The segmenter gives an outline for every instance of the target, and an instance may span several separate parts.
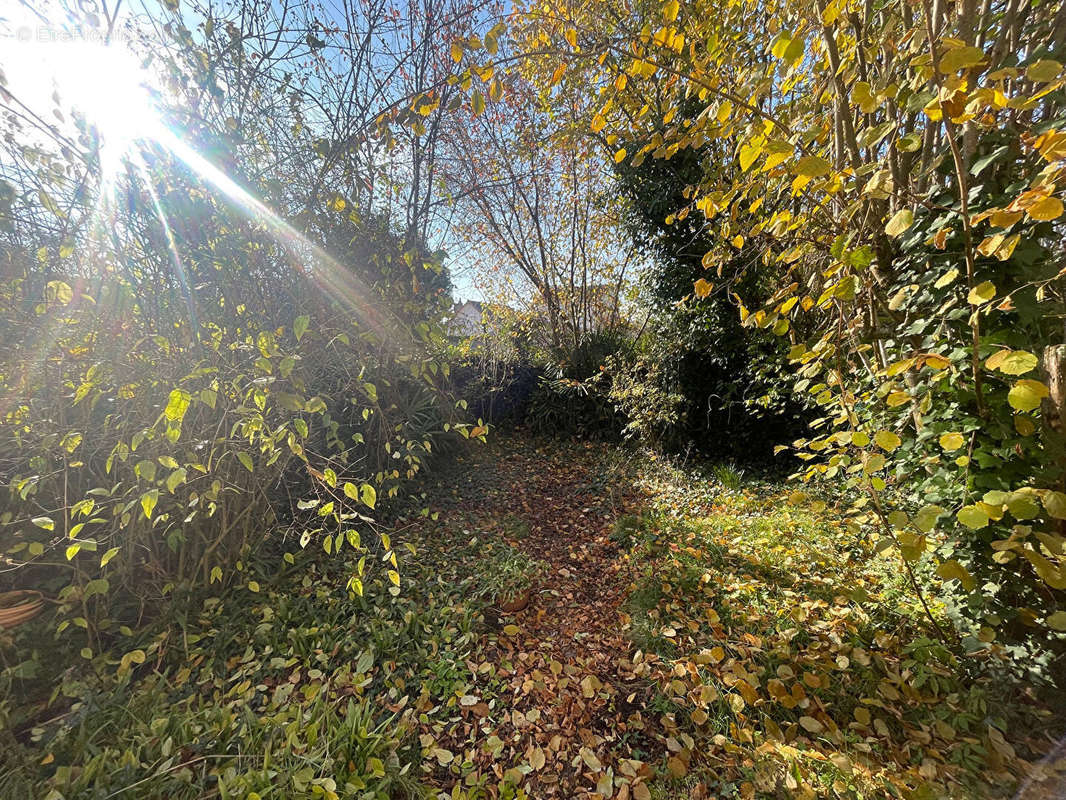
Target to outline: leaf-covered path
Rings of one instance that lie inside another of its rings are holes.
[[[667,462],[595,444],[547,442],[504,436],[465,455],[461,468],[442,480],[436,543],[463,542],[485,557],[504,542],[542,561],[546,572],[528,609],[510,615],[489,610],[466,664],[468,679],[449,699],[419,707],[424,780],[445,797],[564,797],[590,800],[706,797],[1003,797],[1051,743],[1048,711],[976,669],[981,662],[1008,664],[1004,651],[991,650],[964,663],[931,637],[891,558],[853,535],[828,503],[812,498],[796,501],[782,485],[739,480],[739,486],[673,468]]]
[[[625,558],[610,537],[618,518],[637,509],[641,498],[624,480],[618,464],[605,458],[604,448],[588,445],[543,448],[524,440],[511,440],[505,454],[488,450],[473,453],[465,477],[460,479],[447,523],[461,522],[465,530],[499,537],[545,564],[545,574],[528,608],[513,614],[490,615],[491,631],[482,638],[476,672],[486,685],[499,687],[490,698],[476,684],[460,701],[456,723],[444,731],[429,729],[442,767],[436,778],[446,788],[456,777],[445,769],[455,758],[469,758],[476,769],[504,779],[509,768],[525,774],[513,776],[531,797],[577,797],[599,784],[601,796],[615,796],[611,788],[615,772],[633,778],[650,775],[650,768],[635,758],[617,764],[612,756],[624,736],[639,753],[642,740],[651,754],[659,745],[645,736],[634,702],[648,684],[628,682],[619,668],[632,653],[621,623],[629,581]],[[644,796],[648,790],[640,785],[635,795]]]

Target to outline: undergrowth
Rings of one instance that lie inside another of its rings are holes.
[[[124,654],[98,658],[55,679],[55,688],[5,672],[5,709],[10,723],[0,753],[0,796],[61,798],[104,797],[325,797],[388,798],[421,797],[420,748],[415,731],[418,714],[455,704],[470,676],[465,663],[477,639],[478,605],[467,598],[468,575],[442,567],[441,552],[407,554],[399,590],[383,573],[365,582],[362,597],[344,588],[357,563],[333,562],[303,554],[284,572],[218,596],[199,595],[126,642]],[[474,563],[461,542],[453,542],[453,564]],[[40,642],[41,658],[47,662],[58,643]]]
[[[993,646],[963,656],[955,642],[939,640],[892,554],[855,537],[832,507],[820,500],[795,501],[784,484],[752,479],[741,483],[717,468],[710,479],[695,470],[680,470],[659,459],[645,468],[644,488],[653,500],[644,514],[619,520],[612,536],[625,551],[633,578],[624,618],[632,645],[644,654],[635,671],[658,682],[660,692],[678,707],[669,716],[677,745],[665,761],[651,796],[665,798],[753,796],[1004,796],[1025,768],[1019,758],[1041,753],[1050,739],[1040,734],[1055,725],[1048,710],[1033,702],[1030,686],[1003,679],[1012,670],[1007,651]],[[947,627],[945,604],[933,601],[933,614]]]

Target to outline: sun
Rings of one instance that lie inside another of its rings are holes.
[[[40,119],[47,120],[60,135],[76,138],[86,133],[78,120],[84,120],[97,135],[102,169],[107,171],[119,170],[123,158],[137,143],[157,139],[163,128],[160,112],[150,87],[156,82],[139,58],[123,44],[105,44],[84,40],[46,40],[40,41],[13,41],[6,49],[2,62],[9,81],[9,91]]]
[[[68,93],[69,103],[97,127],[109,146],[126,147],[137,140],[157,137],[161,124],[160,115],[148,87],[150,76],[134,53],[120,46],[86,44],[62,46],[53,56],[59,91]]]

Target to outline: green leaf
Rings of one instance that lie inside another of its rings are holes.
[[[121,549],[117,547],[113,547],[106,551],[101,558],[100,563],[100,567],[102,568],[108,564],[119,551]]]
[[[1057,79],[1062,70],[1062,64],[1056,60],[1044,59],[1035,62],[1027,67],[1026,72],[1026,76],[1031,80],[1037,83],[1045,83],[1053,81]]]
[[[300,341],[309,328],[309,316],[305,315],[301,315],[294,320],[293,329],[294,334],[298,342]]]
[[[955,514],[959,522],[971,530],[976,530],[987,526],[989,519],[987,513],[976,505],[966,505]]]
[[[173,389],[169,395],[168,402],[164,412],[166,419],[173,421],[178,421],[182,420],[191,402],[191,397],[189,393],[180,389]]]
[[[1011,494],[1006,503],[1008,511],[1018,520],[1025,520],[1032,519],[1038,515],[1040,511],[1040,506],[1032,493],[1019,491]]]
[[[157,469],[156,463],[147,459],[143,459],[134,466],[134,474],[139,478],[141,478],[150,483],[155,480]]]
[[[166,480],[165,484],[168,491],[173,494],[178,487],[185,482],[187,474],[186,468],[178,468],[171,473]]]
[[[157,504],[160,492],[154,489],[141,494],[140,501],[145,517],[150,519]]]
[[[365,482],[360,488],[360,496],[363,503],[372,509],[375,508],[377,496],[375,488],[371,485]]]
[[[86,599],[96,594],[104,594],[109,590],[110,586],[109,581],[103,578],[99,578],[90,581],[86,584],[83,597]]]
[[[1043,497],[1043,504],[1049,515],[1057,519],[1066,519],[1066,494],[1056,491],[1047,491]]]
[[[901,137],[897,140],[899,149],[905,152],[912,152],[920,149],[922,142],[921,134],[916,132],[912,132]]]
[[[44,516],[37,516],[30,521],[39,528],[49,531],[54,530],[54,522],[50,517]]]
[[[252,457],[247,453],[242,451],[237,453],[237,457],[241,464],[243,464],[250,473],[254,472],[254,467]]]
[[[912,521],[916,528],[923,533],[927,533],[933,529],[939,516],[944,513],[945,509],[940,506],[933,504],[928,504],[920,509],[915,514]]]

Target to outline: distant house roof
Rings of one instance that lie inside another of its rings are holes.
[[[483,311],[484,304],[480,302],[472,300],[466,300],[456,303],[453,307],[453,313],[459,313],[465,309],[470,309],[478,311],[479,313]]]
[[[452,310],[452,315],[449,325],[450,333],[461,336],[473,336],[484,332],[484,304],[470,300],[455,304]]]

